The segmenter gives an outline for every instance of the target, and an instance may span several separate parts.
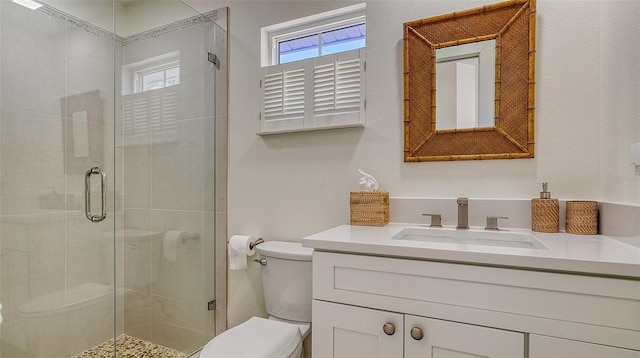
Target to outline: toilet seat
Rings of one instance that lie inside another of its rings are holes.
[[[302,337],[298,326],[287,323],[257,317],[253,317],[247,321],[222,333],[207,343],[200,353],[200,358],[231,357],[250,357],[254,358],[263,357],[285,357],[289,358],[300,357],[302,349]]]

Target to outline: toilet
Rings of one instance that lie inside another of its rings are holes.
[[[220,334],[207,343],[200,353],[200,358],[235,357],[267,357],[298,358],[303,356],[302,341],[309,335],[311,328],[312,286],[312,249],[303,247],[300,243],[273,241],[268,241],[257,246],[256,250],[260,256],[262,281],[266,307],[269,318],[253,317],[243,323]]]

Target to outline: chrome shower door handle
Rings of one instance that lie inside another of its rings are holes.
[[[106,174],[101,168],[97,167],[93,167],[85,173],[85,212],[87,219],[94,223],[100,222],[104,220],[107,216],[106,209]],[[91,212],[91,200],[90,179],[93,174],[99,174],[101,179],[101,197],[102,201],[101,206],[101,211],[100,215],[93,215]]]

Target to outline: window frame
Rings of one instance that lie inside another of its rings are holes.
[[[291,32],[284,32],[271,35],[271,65],[281,64],[279,53],[279,44],[288,41],[310,36],[317,36],[318,44],[318,55],[313,57],[323,56],[322,49],[322,44],[321,37],[323,33],[359,25],[366,25],[366,15],[359,15],[357,16],[348,18],[323,24],[305,28]],[[365,44],[366,42],[366,33],[365,35]]]
[[[180,60],[174,60],[174,61],[163,63],[162,64],[143,68],[134,72],[134,84],[135,88],[134,93],[140,93],[158,89],[165,88],[181,84],[180,83],[180,74],[178,77],[178,83],[167,86],[167,71],[176,68],[180,69]],[[163,76],[163,86],[158,88],[148,89],[144,90],[144,76],[162,72]]]
[[[182,67],[181,60],[180,51],[173,51],[134,62],[122,65],[121,82],[122,95],[142,93],[141,74],[145,74],[167,70],[173,67]],[[183,73],[182,68],[180,70],[180,83],[171,86],[176,86],[183,82],[182,81]]]
[[[261,106],[258,135],[262,135],[352,127],[364,127],[366,120],[366,33],[364,47],[310,57],[278,64],[278,44],[284,41],[312,35],[318,35],[318,42],[322,33],[360,24],[366,24],[366,2],[356,5],[261,28]]]
[[[288,21],[264,27],[261,30],[261,67],[278,65],[277,43],[273,40],[293,39],[327,31],[346,27],[360,23],[366,24],[366,3],[358,4]]]

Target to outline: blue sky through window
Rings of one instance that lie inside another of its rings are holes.
[[[365,47],[366,29],[365,23],[352,26],[336,29],[308,36],[282,41],[278,43],[278,56],[280,64],[301,60],[318,56],[332,54]],[[321,40],[321,45],[319,46],[319,40]]]

